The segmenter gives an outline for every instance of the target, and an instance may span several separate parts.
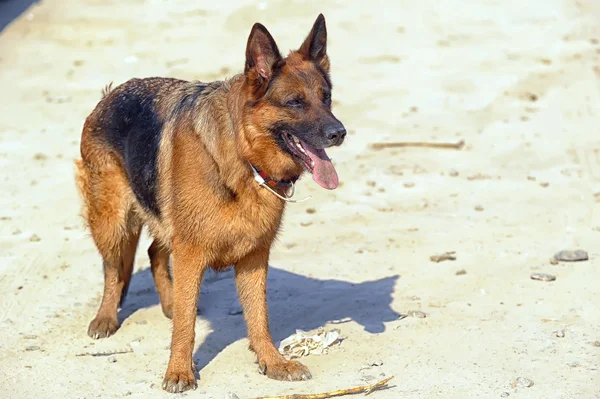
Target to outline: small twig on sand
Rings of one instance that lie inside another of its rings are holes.
[[[77,354],[74,356],[89,356],[96,357],[109,356],[119,354],[133,353],[133,349],[129,348],[130,349],[115,350],[100,352],[86,352]]]
[[[449,252],[445,252],[441,254],[438,254],[430,256],[430,260],[437,263],[448,260],[452,260],[452,261],[456,260],[456,258],[455,251],[451,251]]]
[[[397,142],[375,143],[371,143],[370,146],[373,149],[377,150],[389,148],[414,147],[422,147],[444,149],[462,149],[466,143],[462,139],[455,143],[447,143],[439,142],[441,143],[429,142]]]
[[[333,397],[353,394],[364,393],[367,395],[375,391],[380,389],[387,388],[387,383],[394,377],[392,376],[387,378],[376,383],[371,385],[361,386],[353,388],[318,394],[298,394],[278,396],[258,397],[252,399],[324,399]]]

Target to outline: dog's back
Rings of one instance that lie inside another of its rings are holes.
[[[157,193],[158,165],[158,153],[166,115],[162,110],[169,107],[169,94],[181,89],[191,83],[181,80],[165,78],[149,78],[145,79],[133,79],[104,94],[103,98],[87,120],[82,139],[82,155],[84,160],[93,164],[99,160],[87,151],[91,148],[110,153],[118,160],[126,175],[137,200],[144,209],[156,216],[160,215]]]

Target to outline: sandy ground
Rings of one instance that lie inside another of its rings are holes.
[[[344,147],[331,152],[344,185],[332,193],[321,189],[308,177],[300,183],[298,196],[313,195],[312,201],[288,207],[282,238],[274,248],[269,279],[271,326],[276,341],[299,329],[340,328],[345,340],[327,355],[304,358],[315,379],[300,383],[277,382],[259,375],[247,346],[243,316],[228,314],[236,298],[231,275],[213,277],[202,286],[194,358],[201,370],[198,390],[187,397],[222,398],[230,390],[243,399],[257,396],[335,390],[395,374],[393,388],[372,395],[378,398],[600,398],[600,213],[600,3],[595,0],[481,1],[329,1],[324,4],[266,0],[260,3],[145,0],[128,1],[82,0],[46,0],[28,10],[0,35],[0,294],[0,398],[171,398],[159,387],[167,364],[171,324],[161,313],[145,253],[148,237],[141,244],[129,297],[120,313],[122,327],[114,337],[94,342],[85,334],[101,300],[102,270],[99,257],[79,218],[72,160],[78,156],[81,125],[107,82],[156,75],[213,81],[234,74],[243,67],[244,46],[251,25],[258,20],[267,25],[283,50],[298,47],[319,12],[327,17],[336,113],[351,132]],[[372,151],[368,143],[392,140],[455,141],[461,138],[467,143],[462,151],[418,148]],[[586,248],[590,261],[551,265],[547,259],[559,249]],[[105,357],[75,356],[80,353],[130,349],[135,352],[116,356],[113,364]],[[429,255],[456,250],[457,260],[433,264]],[[553,273],[554,283],[530,280],[533,272]],[[411,309],[426,312],[427,318],[398,317]],[[512,385],[519,376],[534,381],[534,386]],[[383,362],[363,370],[362,365]]]

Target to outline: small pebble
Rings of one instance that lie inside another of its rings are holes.
[[[137,320],[135,323],[139,325],[146,325],[147,323],[147,321],[145,320]]]
[[[466,275],[467,273],[465,269],[460,269],[462,270],[458,270],[455,274],[457,276]]]
[[[36,234],[34,234],[30,236],[29,241],[33,242],[37,242],[41,241],[41,238]]]
[[[410,188],[415,186],[415,183],[413,182],[405,182],[403,185],[405,186],[403,187]]]
[[[360,367],[359,371],[367,370],[371,370],[374,367],[378,367],[384,364],[383,363],[381,360],[377,360],[379,361],[373,361],[366,364]]]
[[[243,314],[243,309],[241,306],[241,305],[237,299],[235,299],[230,306],[228,313],[230,315],[238,315]]]
[[[551,257],[550,260],[550,264],[555,265],[557,265],[559,263],[557,259],[553,257]]]
[[[36,335],[26,334],[22,336],[24,337],[22,338],[27,339],[36,339],[39,337]]]
[[[557,278],[553,275],[542,273],[532,273],[530,277],[531,279],[541,281],[548,282],[557,280],[555,279]]]
[[[226,394],[225,399],[239,399],[239,398],[235,393],[229,392],[230,393]]]
[[[456,177],[460,174],[459,173],[457,170],[453,169],[452,169],[449,171],[449,175],[452,177]]]
[[[569,367],[574,368],[580,367],[580,366],[579,362],[572,362],[567,364]]]
[[[507,392],[503,392],[500,396],[503,398],[509,397],[511,395]]]
[[[116,363],[117,361],[116,357],[115,356],[111,356],[107,358],[107,361],[110,363]]]
[[[565,333],[564,330],[558,330],[553,332],[553,336],[559,338],[563,338],[565,337]]]
[[[483,206],[479,205],[477,205],[473,208],[477,211],[480,212],[484,210]]]
[[[534,384],[535,383],[531,380],[527,378],[522,377],[518,377],[514,383],[513,384],[514,387],[519,386],[528,388],[533,386]]]
[[[29,346],[25,347],[25,350],[28,351],[36,351],[40,350],[40,347],[39,346],[31,345],[33,346]]]
[[[238,315],[243,314],[243,311],[241,307],[237,308],[233,308],[228,311],[228,314],[231,315]]]
[[[420,318],[426,318],[426,314],[424,312],[415,310],[412,310],[407,312],[407,315],[411,317]]]
[[[306,213],[311,214],[312,214],[316,213],[316,209],[314,208],[307,208],[306,211]]]
[[[560,251],[554,255],[554,259],[561,261],[573,262],[578,261],[584,261],[588,260],[588,253],[583,250],[580,249],[576,250],[564,250]]]
[[[550,185],[549,184],[548,182],[541,182],[540,185],[541,187],[546,188]]]
[[[304,227],[306,227],[312,225],[312,222],[301,222],[300,225]]]
[[[600,347],[600,341],[595,341],[591,344],[596,347]]]

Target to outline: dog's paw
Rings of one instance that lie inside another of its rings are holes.
[[[197,383],[196,378],[194,374],[194,365],[189,370],[180,372],[178,371],[170,371],[168,370],[163,381],[162,388],[166,391],[172,393],[178,393],[183,392],[189,390],[195,390],[197,387]]]
[[[116,318],[104,317],[97,316],[90,324],[88,330],[88,334],[91,338],[95,339],[104,338],[108,337],[112,335],[117,331],[118,327],[118,322]]]
[[[264,363],[259,363],[259,371],[261,374],[265,374],[271,379],[287,381],[297,381],[308,380],[312,378],[312,376],[308,368],[299,362],[295,361],[280,361],[280,362],[268,364]]]

